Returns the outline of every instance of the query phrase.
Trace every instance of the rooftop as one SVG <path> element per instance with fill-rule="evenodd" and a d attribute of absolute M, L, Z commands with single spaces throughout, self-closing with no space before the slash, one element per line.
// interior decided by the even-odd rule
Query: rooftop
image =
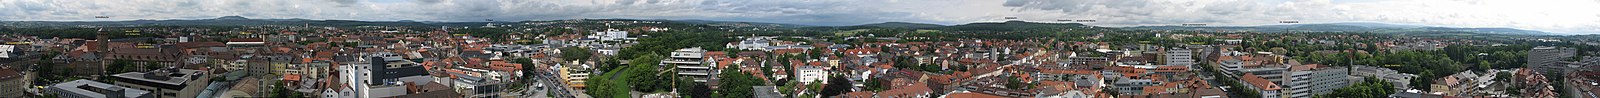
<path fill-rule="evenodd" d="M 146 95 L 151 92 L 137 89 L 128 89 L 124 87 L 93 81 L 80 79 L 72 81 L 55 84 L 49 87 L 56 93 L 70 93 L 87 96 L 95 98 L 112 98 L 104 94 L 108 93 L 119 92 L 123 92 L 121 96 L 128 97 L 136 97 Z"/>
<path fill-rule="evenodd" d="M 1246 73 L 1244 76 L 1240 77 L 1243 80 L 1252 86 L 1262 90 L 1277 90 L 1281 89 L 1281 87 L 1269 80 L 1260 77 L 1251 73 Z"/>
<path fill-rule="evenodd" d="M 200 70 L 182 69 L 176 69 L 174 68 L 170 69 L 165 69 L 155 70 L 148 72 L 129 72 L 112 75 L 125 82 L 132 82 L 138 84 L 160 87 L 167 88 L 177 88 L 181 89 L 186 83 L 191 81 L 191 79 L 196 79 L 195 75 L 202 74 Z M 159 85 L 145 84 L 147 83 L 154 83 Z"/>

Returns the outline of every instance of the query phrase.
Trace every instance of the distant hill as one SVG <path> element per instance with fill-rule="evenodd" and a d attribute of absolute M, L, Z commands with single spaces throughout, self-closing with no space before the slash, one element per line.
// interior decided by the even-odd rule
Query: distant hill
<path fill-rule="evenodd" d="M 1465 28 L 1443 27 L 1408 25 L 1404 25 L 1377 23 L 1326 23 L 1322 24 L 1303 24 L 1281 25 L 1245 26 L 1227 26 L 1205 27 L 1183 26 L 1149 26 L 1129 27 L 1124 29 L 1164 30 L 1188 30 L 1211 31 L 1241 31 L 1264 32 L 1357 32 L 1393 33 L 1414 32 L 1465 32 L 1491 34 L 1531 35 L 1554 35 L 1551 33 L 1538 31 L 1509 28 Z"/>
<path fill-rule="evenodd" d="M 804 25 L 792 24 L 774 23 L 752 22 L 723 21 L 703 20 L 689 19 L 691 20 L 665 20 L 668 21 L 681 23 L 692 24 L 701 24 L 715 26 L 720 26 L 743 27 L 762 27 L 783 28 L 793 28 L 810 27 L 814 26 Z"/>
<path fill-rule="evenodd" d="M 861 25 L 857 25 L 855 26 L 862 27 L 872 27 L 891 28 L 929 28 L 944 27 L 944 25 L 932 24 L 920 23 L 898 22 L 886 22 L 882 23 L 866 24 Z"/>
<path fill-rule="evenodd" d="M 1046 29 L 1074 28 L 1092 27 L 1077 23 L 1040 23 L 1036 22 L 1014 21 L 1007 21 L 1005 22 L 987 22 L 973 23 L 958 25 L 944 27 L 938 28 L 941 29 L 951 30 L 970 31 L 1002 31 L 1023 30 Z"/>

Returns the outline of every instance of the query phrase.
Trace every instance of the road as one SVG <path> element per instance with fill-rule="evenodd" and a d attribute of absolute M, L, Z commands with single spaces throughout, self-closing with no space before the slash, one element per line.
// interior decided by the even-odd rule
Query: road
<path fill-rule="evenodd" d="M 574 96 L 572 96 L 572 92 L 565 87 L 569 87 L 563 82 L 555 75 L 549 71 L 544 71 L 540 72 L 535 72 L 531 73 L 529 77 L 532 81 L 527 81 L 533 83 L 524 87 L 526 89 L 522 93 L 524 98 L 577 98 Z M 547 95 L 556 95 L 554 96 L 548 96 L 544 93 L 553 93 Z"/>

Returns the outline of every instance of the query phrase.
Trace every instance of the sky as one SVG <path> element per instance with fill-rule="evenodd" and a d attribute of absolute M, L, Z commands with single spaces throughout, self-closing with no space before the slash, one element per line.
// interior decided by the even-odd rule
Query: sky
<path fill-rule="evenodd" d="M 886 22 L 909 22 L 951 25 L 978 22 L 1006 21 L 1005 17 L 1015 17 L 1019 20 L 1049 22 L 1060 20 L 1097 20 L 1089 25 L 1120 27 L 1131 26 L 1156 26 L 1192 23 L 1226 26 L 1276 25 L 1280 21 L 1297 21 L 1304 23 L 1368 22 L 1453 27 L 1503 27 L 1536 30 L 1562 34 L 1600 34 L 1600 0 L 0 0 L 0 21 L 105 21 L 151 19 L 207 19 L 225 16 L 239 16 L 258 19 L 299 19 L 393 21 L 397 20 L 474 22 L 488 19 L 505 21 L 616 18 L 639 19 L 690 19 L 781 23 L 826 26 L 855 25 Z M 110 16 L 110 18 L 93 18 L 96 16 Z"/>

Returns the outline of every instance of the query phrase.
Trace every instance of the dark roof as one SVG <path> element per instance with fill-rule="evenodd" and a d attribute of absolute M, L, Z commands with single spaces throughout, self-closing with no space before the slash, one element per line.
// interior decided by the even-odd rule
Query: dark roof
<path fill-rule="evenodd" d="M 0 80 L 5 80 L 16 79 L 22 76 L 19 72 L 14 69 L 10 68 L 3 68 L 5 69 L 0 69 Z"/>

